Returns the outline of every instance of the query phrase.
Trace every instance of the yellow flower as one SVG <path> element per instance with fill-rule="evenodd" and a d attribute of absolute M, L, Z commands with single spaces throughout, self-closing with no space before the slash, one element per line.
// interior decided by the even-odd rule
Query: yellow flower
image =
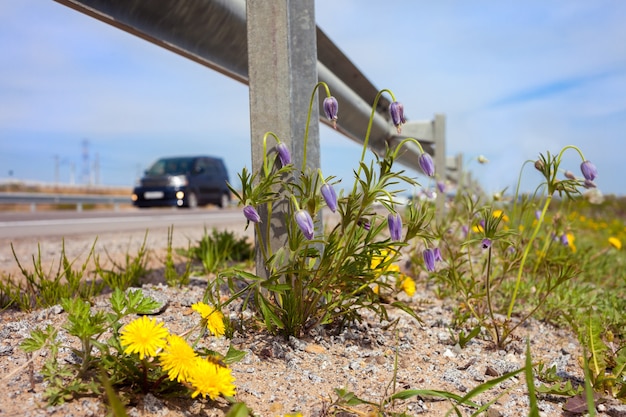
<path fill-rule="evenodd" d="M 210 399 L 215 400 L 219 395 L 232 396 L 235 394 L 234 378 L 231 373 L 231 369 L 219 365 L 206 359 L 197 357 L 195 360 L 195 366 L 190 370 L 188 382 L 192 385 L 195 390 L 192 394 L 192 399 L 201 394 L 205 399 L 208 395 Z"/>
<path fill-rule="evenodd" d="M 614 237 L 609 237 L 608 242 L 615 248 L 619 250 L 621 249 L 622 245 L 621 241 L 618 238 Z"/>
<path fill-rule="evenodd" d="M 405 275 L 402 275 L 403 279 L 401 286 L 402 286 L 402 290 L 411 298 L 414 294 L 416 290 L 416 286 L 415 282 L 412 278 Z"/>
<path fill-rule="evenodd" d="M 173 381 L 174 380 L 186 382 L 188 380 L 190 371 L 194 367 L 197 356 L 192 347 L 181 337 L 177 335 L 170 335 L 167 339 L 167 344 L 163 351 L 159 356 L 161 365 L 163 370 L 168 372 L 169 379 Z"/>
<path fill-rule="evenodd" d="M 503 211 L 498 209 L 499 210 L 495 210 L 492 212 L 492 216 L 495 218 L 502 216 L 501 220 L 508 223 L 509 219 L 508 215 L 504 214 Z"/>
<path fill-rule="evenodd" d="M 475 233 L 480 233 L 484 232 L 484 229 L 482 225 L 478 224 L 472 226 L 472 231 Z"/>
<path fill-rule="evenodd" d="M 302 413 L 301 412 L 297 412 L 295 413 L 285 414 L 284 417 L 303 417 Z"/>
<path fill-rule="evenodd" d="M 152 357 L 156 356 L 158 349 L 164 347 L 167 337 L 169 333 L 162 323 L 157 323 L 156 319 L 151 319 L 146 316 L 143 316 L 127 324 L 121 332 L 120 342 L 122 346 L 127 346 L 124 352 L 127 354 L 138 353 L 141 360 L 148 356 Z"/>
<path fill-rule="evenodd" d="M 203 320 L 206 321 L 206 326 L 209 331 L 213 334 L 218 337 L 224 335 L 225 331 L 224 318 L 222 313 L 218 310 L 202 302 L 199 302 L 192 305 L 192 309 L 196 311 L 201 314 Z"/>
<path fill-rule="evenodd" d="M 370 265 L 371 269 L 378 272 L 378 276 L 382 275 L 386 273 L 394 272 L 399 273 L 401 268 L 395 264 L 390 264 L 383 268 L 384 267 L 379 266 L 384 263 L 388 262 L 391 257 L 390 251 L 386 250 L 382 250 L 380 256 L 373 256 Z"/>
<path fill-rule="evenodd" d="M 569 246 L 573 253 L 576 253 L 577 249 L 574 243 L 575 237 L 572 233 L 568 232 L 567 234 L 566 232 L 568 246 Z"/>

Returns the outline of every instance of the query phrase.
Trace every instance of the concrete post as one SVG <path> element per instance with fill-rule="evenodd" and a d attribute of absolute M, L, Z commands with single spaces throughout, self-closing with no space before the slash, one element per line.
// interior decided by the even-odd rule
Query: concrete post
<path fill-rule="evenodd" d="M 314 0 L 247 0 L 247 19 L 248 59 L 252 164 L 253 171 L 260 170 L 264 156 L 262 138 L 267 131 L 273 132 L 291 149 L 292 161 L 299 170 L 302 165 L 304 138 L 308 108 L 312 91 L 317 82 L 317 57 Z M 288 211 L 288 202 L 276 202 L 271 219 L 267 219 L 267 212 L 261 209 L 259 213 L 265 226 L 271 223 L 270 245 L 274 251 L 286 242 L 285 216 Z M 316 170 L 320 165 L 319 140 L 319 115 L 317 97 L 314 102 L 307 147 L 307 167 Z M 267 276 L 260 256 L 257 256 L 257 276 Z M 274 142 L 271 137 L 268 141 L 268 150 L 273 150 Z M 257 236 L 257 245 L 261 243 L 262 236 Z"/>
<path fill-rule="evenodd" d="M 433 123 L 435 151 L 435 160 L 436 174 L 438 175 L 439 179 L 445 181 L 446 177 L 446 155 L 445 138 L 446 134 L 445 129 L 446 119 L 445 114 L 436 114 Z M 436 219 L 442 219 L 444 215 L 446 197 L 445 193 L 438 193 L 436 200 Z"/>

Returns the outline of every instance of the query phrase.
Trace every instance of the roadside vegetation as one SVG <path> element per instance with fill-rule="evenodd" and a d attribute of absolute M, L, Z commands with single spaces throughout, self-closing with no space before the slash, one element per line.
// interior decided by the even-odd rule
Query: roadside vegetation
<path fill-rule="evenodd" d="M 364 308 L 375 312 L 382 321 L 390 308 L 399 309 L 419 320 L 418 306 L 397 297 L 402 291 L 410 298 L 418 287 L 427 288 L 454 308 L 454 321 L 449 330 L 460 349 L 478 339 L 489 341 L 496 350 L 505 348 L 529 319 L 541 320 L 577 334 L 583 355 L 579 363 L 585 380 L 580 384 L 559 376 L 554 367 L 533 360 L 528 342 L 523 367 L 480 384 L 463 395 L 446 391 L 395 388 L 392 380 L 382 401 L 375 401 L 338 388 L 328 414 L 362 405 L 380 415 L 407 415 L 389 410 L 411 397 L 424 396 L 443 398 L 450 402 L 450 414 L 462 415 L 461 406 L 475 416 L 487 410 L 494 402 L 478 403 L 475 399 L 509 378 L 523 378 L 527 387 L 530 415 L 538 416 L 537 397 L 566 396 L 565 411 L 594 415 L 598 402 L 607 397 L 626 400 L 626 273 L 626 255 L 621 245 L 626 241 L 626 199 L 602 195 L 594 188 L 598 170 L 576 146 L 542 153 L 521 168 L 520 175 L 538 179 L 534 194 L 504 191 L 488 197 L 478 189 L 461 187 L 447 203 L 446 213 L 436 213 L 433 201 L 427 198 L 400 205 L 394 202 L 403 190 L 447 191 L 429 155 L 420 151 L 419 164 L 429 179 L 422 185 L 397 167 L 396 160 L 409 142 L 421 150 L 419 140 L 409 138 L 368 164 L 364 162 L 368 137 L 355 170 L 355 182 L 339 192 L 336 179 L 306 168 L 306 146 L 301 168 L 293 163 L 286 145 L 271 131 L 263 139 L 266 158 L 258 173 L 243 169 L 233 191 L 249 224 L 262 239 L 258 247 L 230 232 L 206 231 L 203 238 L 185 248 L 172 248 L 170 230 L 167 255 L 163 261 L 164 283 L 182 289 L 195 274 L 206 278 L 205 298 L 194 305 L 198 325 L 184 334 L 171 334 L 158 318 L 142 315 L 154 308 L 154 302 L 136 289 L 148 272 L 145 262 L 151 251 L 143 245 L 136 254 L 127 254 L 124 263 L 105 268 L 99 255 L 92 252 L 84 263 L 78 267 L 61 252 L 57 270 L 43 271 L 39 253 L 33 256 L 31 269 L 16 257 L 23 277 L 1 276 L 0 293 L 3 308 L 33 309 L 60 304 L 68 314 L 66 330 L 81 341 L 78 364 L 60 364 L 55 357 L 61 346 L 54 328 L 36 329 L 22 346 L 27 353 L 44 349 L 50 352 L 43 374 L 49 382 L 48 399 L 51 405 L 86 395 L 106 395 L 115 415 L 125 415 L 123 400 L 134 394 L 203 396 L 212 400 L 222 396 L 233 404 L 228 415 L 241 416 L 254 412 L 238 401 L 228 365 L 243 357 L 241 351 L 215 352 L 195 347 L 199 338 L 232 336 L 235 326 L 222 314 L 234 300 L 243 300 L 261 331 L 301 338 L 319 326 L 349 326 L 362 319 Z M 330 122 L 337 118 L 338 104 L 323 83 L 317 86 L 327 97 L 323 105 Z M 404 119 L 402 107 L 389 90 L 378 93 L 391 95 L 391 119 L 400 131 Z M 340 220 L 321 231 L 315 224 L 323 207 L 333 211 Z M 103 291 L 111 293 L 108 312 L 90 310 L 90 302 Z M 277 244 L 271 237 L 276 221 L 286 229 L 285 240 Z M 579 156 L 576 166 L 563 166 L 565 153 Z M 272 217 L 280 204 L 290 214 L 285 218 Z M 264 267 L 257 276 L 254 259 Z M 134 318 L 122 327 L 123 317 Z"/>

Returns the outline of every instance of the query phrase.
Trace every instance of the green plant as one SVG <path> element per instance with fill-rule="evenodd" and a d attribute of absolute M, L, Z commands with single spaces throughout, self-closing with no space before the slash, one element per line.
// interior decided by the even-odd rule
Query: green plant
<path fill-rule="evenodd" d="M 89 300 L 102 291 L 103 283 L 94 278 L 90 280 L 85 278 L 87 266 L 93 255 L 96 242 L 95 240 L 85 260 L 79 269 L 73 269 L 74 260 L 70 261 L 67 257 L 65 250 L 65 243 L 63 239 L 60 258 L 55 272 L 53 263 L 48 272 L 44 271 L 41 259 L 41 250 L 39 244 L 37 254 L 32 256 L 33 270 L 28 270 L 21 263 L 16 254 L 12 242 L 11 247 L 13 255 L 23 276 L 23 280 L 18 280 L 8 276 L 3 276 L 3 281 L 0 285 L 0 293 L 7 301 L 7 305 L 14 305 L 23 310 L 29 310 L 35 307 L 47 307 L 59 303 L 62 298 L 77 296 L 82 299 Z"/>
<path fill-rule="evenodd" d="M 63 299 L 62 305 L 68 315 L 63 330 L 79 340 L 79 348 L 74 348 L 61 342 L 58 330 L 50 326 L 32 331 L 30 337 L 22 341 L 21 348 L 29 353 L 44 349 L 49 351 L 42 372 L 48 384 L 45 395 L 50 404 L 59 404 L 82 395 L 100 395 L 106 391 L 109 398 L 118 398 L 113 389 L 123 390 L 125 396 L 151 392 L 158 394 L 174 394 L 191 393 L 192 397 L 200 395 L 214 399 L 219 395 L 229 396 L 235 392 L 228 364 L 241 359 L 245 353 L 230 347 L 225 355 L 206 349 L 193 349 L 206 330 L 215 332 L 213 325 L 223 319 L 220 312 L 199 302 L 194 308 L 203 316 L 197 326 L 188 330 L 182 335 L 170 334 L 163 324 L 142 314 L 150 313 L 157 305 L 155 301 L 143 295 L 141 289 L 124 292 L 117 287 L 111 296 L 110 311 L 94 311 L 88 302 L 78 299 Z M 58 360 L 61 349 L 69 347 L 78 359 L 75 363 Z M 124 326 L 125 318 L 136 314 L 143 315 Z M 186 338 L 196 335 L 196 339 L 191 346 Z M 216 315 L 207 321 L 207 313 Z"/>
<path fill-rule="evenodd" d="M 360 319 L 359 309 L 368 308 L 385 318 L 386 310 L 374 288 L 389 285 L 378 281 L 379 276 L 371 266 L 373 258 L 390 252 L 389 264 L 398 259 L 401 248 L 416 237 L 429 238 L 425 231 L 432 216 L 431 210 L 410 206 L 406 209 L 397 206 L 394 199 L 401 190 L 392 190 L 402 184 L 413 186 L 417 185 L 415 180 L 394 169 L 394 161 L 409 142 L 421 151 L 420 159 L 428 171 L 435 171 L 432 161 L 415 139 L 405 139 L 393 149 L 389 149 L 381 156 L 375 155 L 377 165 L 364 163 L 371 121 L 351 192 L 337 198 L 332 177 L 323 177 L 321 170 L 313 171 L 306 168 L 306 144 L 309 130 L 305 131 L 303 164 L 300 170 L 295 167 L 286 147 L 274 133 L 268 131 L 263 138 L 264 158 L 262 166 L 253 175 L 244 168 L 239 176 L 242 190 L 230 189 L 244 208 L 244 216 L 254 224 L 264 270 L 258 275 L 235 269 L 221 274 L 235 286 L 232 281 L 243 280 L 248 289 L 246 296 L 252 296 L 256 307 L 268 330 L 290 335 L 301 335 L 316 325 L 331 323 L 339 324 Z M 338 213 L 340 219 L 336 226 L 323 233 L 315 225 L 324 206 Z M 275 227 L 285 230 L 285 240 L 279 243 L 271 241 Z M 314 104 L 315 90 L 321 86 L 326 88 L 328 104 L 334 100 L 325 84 L 319 83 L 313 93 L 310 106 Z M 267 152 L 267 141 L 271 136 L 277 143 L 273 155 Z M 382 90 L 373 104 L 373 113 L 380 96 L 386 91 L 390 93 L 396 109 L 395 97 L 387 90 Z M 383 204 L 388 214 L 380 215 L 375 204 Z M 288 213 L 284 216 L 274 215 L 279 206 Z M 407 305 L 394 303 L 409 313 L 414 314 Z M 267 215 L 267 220 L 261 221 L 258 211 Z M 332 120 L 336 115 L 331 112 L 327 115 Z"/>
<path fill-rule="evenodd" d="M 148 250 L 146 247 L 146 241 L 148 233 L 146 230 L 142 244 L 138 250 L 136 256 L 132 257 L 128 251 L 125 253 L 125 265 L 118 264 L 108 253 L 105 247 L 105 252 L 111 265 L 109 269 L 103 268 L 99 256 L 95 256 L 94 260 L 97 274 L 102 278 L 104 282 L 109 288 L 114 289 L 118 288 L 124 290 L 130 287 L 138 286 L 140 278 L 147 274 Z"/>
<path fill-rule="evenodd" d="M 191 247 L 184 251 L 180 251 L 180 253 L 192 259 L 200 261 L 206 274 L 213 274 L 225 267 L 228 262 L 245 262 L 251 260 L 253 256 L 253 249 L 245 237 L 237 238 L 233 232 L 229 231 L 219 231 L 213 228 L 210 235 L 205 228 L 203 237 L 199 241 L 197 246 Z"/>
<path fill-rule="evenodd" d="M 191 272 L 191 263 L 192 261 L 189 257 L 185 265 L 185 269 L 181 274 L 177 270 L 173 255 L 174 251 L 172 246 L 173 226 L 168 228 L 167 249 L 166 257 L 164 263 L 164 276 L 167 286 L 174 286 L 180 288 L 189 283 L 189 279 Z"/>

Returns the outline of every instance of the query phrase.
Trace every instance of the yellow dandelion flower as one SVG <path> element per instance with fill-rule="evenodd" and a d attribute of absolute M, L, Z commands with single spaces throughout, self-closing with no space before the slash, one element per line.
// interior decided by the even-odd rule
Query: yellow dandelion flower
<path fill-rule="evenodd" d="M 233 383 L 234 379 L 229 368 L 221 366 L 205 359 L 197 357 L 195 361 L 195 366 L 190 370 L 188 382 L 192 385 L 195 391 L 192 394 L 192 399 L 201 394 L 205 399 L 208 395 L 210 399 L 215 400 L 219 395 L 228 396 L 234 396 L 236 387 Z"/>
<path fill-rule="evenodd" d="M 503 211 L 498 209 L 499 210 L 495 210 L 492 212 L 492 216 L 495 218 L 502 216 L 501 220 L 505 222 L 509 222 L 509 219 L 508 215 L 504 214 Z"/>
<path fill-rule="evenodd" d="M 191 346 L 181 337 L 177 335 L 170 335 L 167 339 L 167 344 L 162 352 L 159 356 L 162 369 L 168 373 L 169 379 L 173 381 L 184 382 L 188 380 L 190 371 L 195 365 L 197 355 Z"/>
<path fill-rule="evenodd" d="M 297 412 L 295 413 L 285 414 L 284 417 L 303 417 L 302 413 L 301 412 Z"/>
<path fill-rule="evenodd" d="M 166 338 L 169 333 L 162 323 L 158 323 L 155 319 L 151 319 L 146 316 L 143 316 L 127 324 L 120 333 L 120 342 L 122 346 L 126 346 L 124 352 L 127 354 L 138 353 L 141 360 L 148 356 L 153 357 L 157 355 L 157 350 L 165 346 Z"/>
<path fill-rule="evenodd" d="M 621 240 L 615 237 L 609 237 L 608 241 L 610 245 L 619 250 L 621 250 L 622 246 Z"/>
<path fill-rule="evenodd" d="M 482 225 L 478 224 L 472 226 L 472 231 L 475 233 L 483 233 L 484 231 L 484 229 Z"/>
<path fill-rule="evenodd" d="M 224 335 L 225 331 L 224 318 L 223 314 L 218 310 L 213 307 L 206 304 L 202 302 L 199 302 L 192 305 L 192 309 L 196 311 L 201 314 L 203 320 L 206 321 L 206 326 L 209 331 L 213 334 L 218 337 Z"/>
<path fill-rule="evenodd" d="M 410 277 L 403 275 L 404 278 L 401 285 L 402 286 L 402 290 L 410 297 L 412 297 L 415 293 L 416 289 L 416 285 L 414 280 Z"/>

